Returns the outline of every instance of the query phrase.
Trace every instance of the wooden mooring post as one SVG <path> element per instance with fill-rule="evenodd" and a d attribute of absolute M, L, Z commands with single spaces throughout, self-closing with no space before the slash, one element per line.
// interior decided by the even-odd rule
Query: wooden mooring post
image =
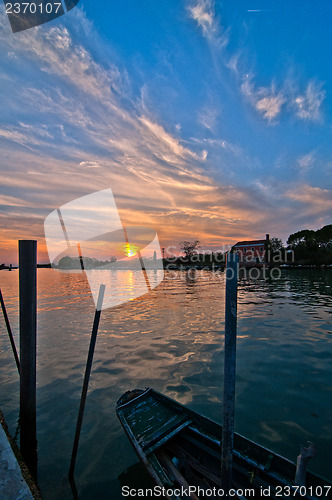
<path fill-rule="evenodd" d="M 20 339 L 20 447 L 22 455 L 33 477 L 37 480 L 37 449 L 36 426 L 36 331 L 37 309 L 37 284 L 36 275 L 37 253 L 37 242 L 29 240 L 19 240 L 19 317 Z"/>
<path fill-rule="evenodd" d="M 230 252 L 227 256 L 226 279 L 225 321 L 224 367 L 223 417 L 222 440 L 221 475 L 221 485 L 225 493 L 225 498 L 229 497 L 228 493 L 232 486 L 233 443 L 234 435 L 235 386 L 236 364 L 236 343 L 237 321 L 237 292 L 238 270 L 238 255 Z"/>

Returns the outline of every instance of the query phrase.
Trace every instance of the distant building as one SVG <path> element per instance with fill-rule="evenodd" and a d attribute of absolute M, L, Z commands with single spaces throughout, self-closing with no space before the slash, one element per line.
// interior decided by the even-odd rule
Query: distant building
<path fill-rule="evenodd" d="M 268 254 L 267 250 L 269 246 L 269 236 L 267 233 L 266 239 L 256 240 L 240 241 L 233 246 L 233 250 L 238 254 L 240 263 L 253 264 L 264 263 L 268 263 Z"/>

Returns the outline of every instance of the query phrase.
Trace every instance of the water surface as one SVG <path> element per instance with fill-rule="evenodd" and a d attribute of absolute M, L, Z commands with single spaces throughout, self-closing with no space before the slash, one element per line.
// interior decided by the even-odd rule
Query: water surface
<path fill-rule="evenodd" d="M 200 272 L 194 280 L 184 272 L 166 273 L 165 281 L 147 295 L 102 312 L 76 467 L 76 484 L 80 499 L 121 499 L 121 481 L 130 481 L 130 474 L 123 473 L 138 461 L 115 415 L 115 402 L 127 389 L 152 387 L 219 422 L 222 414 L 224 300 L 225 278 L 223 273 Z M 307 440 L 315 441 L 318 449 L 317 456 L 311 463 L 311 469 L 332 480 L 332 329 L 331 325 L 332 283 L 332 270 L 283 270 L 280 280 L 240 279 L 239 286 L 236 404 L 236 431 L 295 461 L 300 445 Z M 37 396 L 39 464 L 39 483 L 45 500 L 72 499 L 72 494 L 67 479 L 80 396 L 94 313 L 94 304 L 84 275 L 41 268 L 38 272 L 38 379 Z M 19 403 L 18 377 L 3 320 L 0 324 L 0 404 L 12 433 L 16 431 Z M 16 340 L 18 345 L 18 271 L 1 271 L 0 276 L 1 287 Z M 120 281 L 130 288 L 135 280 L 131 271 L 118 271 Z M 140 472 L 134 480 L 144 481 Z"/>

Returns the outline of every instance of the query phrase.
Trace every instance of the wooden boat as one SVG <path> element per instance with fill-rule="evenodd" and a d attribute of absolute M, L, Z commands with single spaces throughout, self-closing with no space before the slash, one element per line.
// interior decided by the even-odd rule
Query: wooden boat
<path fill-rule="evenodd" d="M 220 498 L 227 495 L 222 489 L 220 482 L 221 458 L 221 442 L 222 430 L 221 426 L 207 418 L 200 415 L 152 389 L 141 390 L 137 389 L 125 393 L 117 402 L 117 414 L 139 458 L 158 487 L 165 488 L 163 498 L 176 499 Z M 289 498 L 332 498 L 332 484 L 311 472 L 306 472 L 306 485 L 295 486 L 296 465 L 290 461 L 255 443 L 238 434 L 234 434 L 232 491 L 228 492 L 230 497 L 243 499 L 252 497 Z"/>

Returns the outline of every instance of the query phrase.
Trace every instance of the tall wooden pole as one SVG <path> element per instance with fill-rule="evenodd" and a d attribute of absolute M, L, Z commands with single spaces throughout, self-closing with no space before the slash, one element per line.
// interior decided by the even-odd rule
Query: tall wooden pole
<path fill-rule="evenodd" d="M 225 498 L 229 497 L 228 493 L 232 485 L 233 442 L 234 430 L 235 389 L 236 359 L 236 342 L 237 320 L 237 291 L 238 269 L 238 255 L 230 252 L 227 256 L 226 281 L 225 320 L 225 335 L 224 358 L 224 379 L 223 412 L 222 445 L 221 470 L 221 483 L 225 493 Z"/>
<path fill-rule="evenodd" d="M 19 245 L 19 313 L 20 317 L 19 321 L 20 331 L 20 446 L 23 457 L 32 475 L 37 479 L 37 449 L 36 426 L 36 328 L 37 306 L 36 266 L 37 260 L 37 241 L 20 240 Z"/>

